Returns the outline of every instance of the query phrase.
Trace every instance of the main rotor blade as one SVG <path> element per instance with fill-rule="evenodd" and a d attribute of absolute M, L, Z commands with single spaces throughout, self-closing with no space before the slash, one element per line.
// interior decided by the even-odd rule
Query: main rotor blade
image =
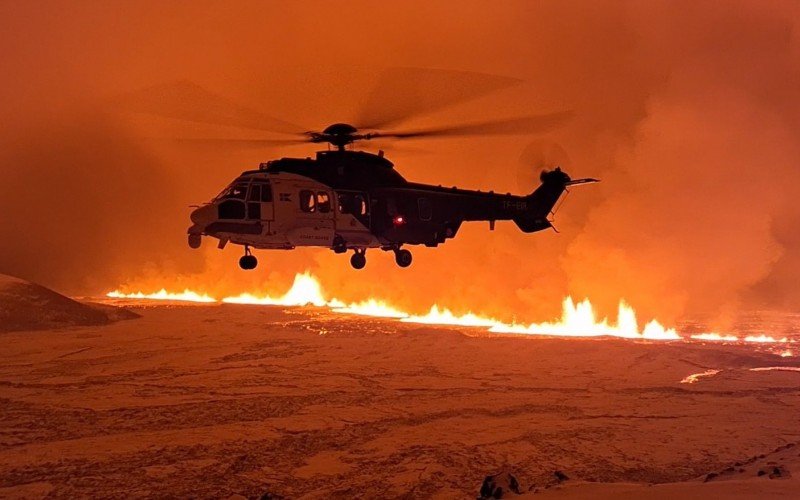
<path fill-rule="evenodd" d="M 488 121 L 438 128 L 431 128 L 407 131 L 393 132 L 377 132 L 371 135 L 375 137 L 397 138 L 401 139 L 416 138 L 431 138 L 476 135 L 523 135 L 533 133 L 542 133 L 556 128 L 568 120 L 572 115 L 571 111 L 557 113 Z"/>
<path fill-rule="evenodd" d="M 144 113 L 170 118 L 209 124 L 231 126 L 288 134 L 297 134 L 305 131 L 302 127 L 270 116 L 239 104 L 229 99 L 214 93 L 190 81 L 182 80 L 175 82 L 165 83 L 142 89 L 120 97 L 117 101 L 124 111 Z"/>
<path fill-rule="evenodd" d="M 278 145 L 291 145 L 309 143 L 310 139 L 234 139 L 212 138 L 172 138 L 168 139 L 159 139 L 180 145 L 207 146 L 213 147 L 218 146 L 236 148 L 261 148 Z"/>
<path fill-rule="evenodd" d="M 426 148 L 410 147 L 406 144 L 399 146 L 395 140 L 383 141 L 377 140 L 367 143 L 371 151 L 382 150 L 393 155 L 398 154 L 427 155 L 434 153 L 433 151 Z"/>
<path fill-rule="evenodd" d="M 514 78 L 471 72 L 421 68 L 392 68 L 384 71 L 375 87 L 366 98 L 356 118 L 356 127 L 364 129 L 379 129 L 456 104 L 468 101 L 521 82 Z"/>

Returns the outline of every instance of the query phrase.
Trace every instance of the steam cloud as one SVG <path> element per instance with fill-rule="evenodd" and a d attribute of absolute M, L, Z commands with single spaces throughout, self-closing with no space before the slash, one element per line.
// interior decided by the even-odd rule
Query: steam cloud
<path fill-rule="evenodd" d="M 241 3 L 234 9 L 220 5 L 56 3 L 52 5 L 9 3 L 0 7 L 5 26 L 0 52 L 12 76 L 0 93 L 0 108 L 8 119 L 0 128 L 0 214 L 0 270 L 72 292 L 97 293 L 129 281 L 222 287 L 231 293 L 281 280 L 280 289 L 307 266 L 344 300 L 378 294 L 405 308 L 426 307 L 433 301 L 464 305 L 498 317 L 557 314 L 562 295 L 588 296 L 610 314 L 622 296 L 643 313 L 669 321 L 687 313 L 713 312 L 723 319 L 739 307 L 796 307 L 800 274 L 797 197 L 800 193 L 800 52 L 797 3 L 753 2 L 730 3 L 662 2 L 539 4 L 512 1 L 499 6 L 469 1 L 454 10 L 450 2 L 409 4 Z M 356 275 L 344 258 L 322 250 L 263 253 L 259 274 L 242 275 L 235 267 L 239 249 L 191 251 L 183 245 L 189 204 L 205 201 L 239 172 L 273 156 L 307 156 L 308 148 L 263 151 L 187 150 L 144 139 L 182 129 L 186 124 L 137 122 L 110 112 L 109 96 L 149 84 L 186 77 L 270 114 L 314 128 L 353 117 L 382 66 L 438 67 L 507 75 L 528 83 L 421 119 L 413 125 L 432 125 L 566 109 L 576 113 L 571 123 L 544 138 L 568 150 L 572 176 L 597 176 L 604 182 L 572 194 L 555 221 L 561 234 L 522 235 L 510 224 L 487 237 L 485 225 L 466 226 L 456 239 L 437 249 L 416 249 L 414 266 L 399 272 L 389 256 L 370 251 L 368 268 Z M 416 181 L 517 192 L 517 156 L 534 137 L 489 138 L 412 144 L 428 151 L 388 151 L 400 172 Z M 237 133 L 197 126 L 190 133 Z"/>

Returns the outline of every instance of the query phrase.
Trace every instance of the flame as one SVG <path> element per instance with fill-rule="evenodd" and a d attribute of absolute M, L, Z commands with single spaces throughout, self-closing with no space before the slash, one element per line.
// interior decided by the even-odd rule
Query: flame
<path fill-rule="evenodd" d="M 493 332 L 557 336 L 610 336 L 635 339 L 664 340 L 677 340 L 681 338 L 674 329 L 667 329 L 655 320 L 649 321 L 640 333 L 634 310 L 624 301 L 620 301 L 616 324 L 609 324 L 607 319 L 597 320 L 591 303 L 586 299 L 576 304 L 570 296 L 564 299 L 561 319 L 557 322 L 533 323 L 526 326 L 514 324 L 510 325 L 500 323 L 493 325 L 489 330 Z"/>
<path fill-rule="evenodd" d="M 255 296 L 248 293 L 244 293 L 234 297 L 227 297 L 222 299 L 223 303 L 262 305 L 297 306 L 313 305 L 319 307 L 328 305 L 328 301 L 325 300 L 319 281 L 308 272 L 297 274 L 289 291 L 281 297 L 275 298 L 268 296 Z"/>
<path fill-rule="evenodd" d="M 744 342 L 765 343 L 789 343 L 789 338 L 775 339 L 774 337 L 763 334 L 758 336 L 751 335 L 744 338 Z"/>
<path fill-rule="evenodd" d="M 213 303 L 217 300 L 206 294 L 202 294 L 186 289 L 182 292 L 168 292 L 163 288 L 157 292 L 148 294 L 140 292 L 130 293 L 123 293 L 118 290 L 115 290 L 106 294 L 107 297 L 121 299 L 138 299 L 157 300 L 178 301 L 208 303 Z"/>
<path fill-rule="evenodd" d="M 490 329 L 503 324 L 496 320 L 476 315 L 470 312 L 460 316 L 454 314 L 449 310 L 445 308 L 441 310 L 437 305 L 433 305 L 427 314 L 420 316 L 416 316 L 408 315 L 400 320 L 404 322 L 438 325 L 446 325 L 476 327 L 486 327 Z"/>
<path fill-rule="evenodd" d="M 373 299 L 347 305 L 335 299 L 334 299 L 327 304 L 334 312 L 348 314 L 388 318 L 403 319 L 408 317 L 408 314 L 393 307 L 388 305 L 386 302 Z"/>
<path fill-rule="evenodd" d="M 360 302 L 346 303 L 335 298 L 328 298 L 320 283 L 309 271 L 296 275 L 291 288 L 282 296 L 260 295 L 248 293 L 221 298 L 222 303 L 285 306 L 307 306 L 326 307 L 336 313 L 398 319 L 403 322 L 412 323 L 482 328 L 495 333 L 553 336 L 586 337 L 608 336 L 630 339 L 657 340 L 678 340 L 682 338 L 675 329 L 666 327 L 652 319 L 640 330 L 634 309 L 622 300 L 619 304 L 616 322 L 598 318 L 590 301 L 586 299 L 577 303 L 570 297 L 564 298 L 561 317 L 557 321 L 537 323 L 507 323 L 497 319 L 469 312 L 459 315 L 447 308 L 434 304 L 427 313 L 419 315 L 409 313 L 375 297 Z M 221 301 L 206 294 L 201 294 L 187 289 L 175 294 L 162 289 L 154 293 L 126 293 L 116 290 L 106 295 L 112 298 L 145 299 L 214 303 Z M 773 343 L 789 343 L 788 338 L 776 339 L 768 335 L 750 336 L 741 339 L 734 335 L 709 332 L 691 335 L 692 340 L 707 341 Z M 792 356 L 791 352 L 787 350 L 784 356 Z"/>

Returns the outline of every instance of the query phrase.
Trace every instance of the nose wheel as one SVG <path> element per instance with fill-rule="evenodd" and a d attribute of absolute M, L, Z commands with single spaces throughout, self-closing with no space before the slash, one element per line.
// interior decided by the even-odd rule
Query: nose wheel
<path fill-rule="evenodd" d="M 256 268 L 258 262 L 256 256 L 252 255 L 248 246 L 245 246 L 245 255 L 239 259 L 239 265 L 241 269 L 246 270 L 251 270 Z"/>
<path fill-rule="evenodd" d="M 366 264 L 365 249 L 356 249 L 354 254 L 352 255 L 350 260 L 351 264 L 354 269 L 363 269 Z"/>

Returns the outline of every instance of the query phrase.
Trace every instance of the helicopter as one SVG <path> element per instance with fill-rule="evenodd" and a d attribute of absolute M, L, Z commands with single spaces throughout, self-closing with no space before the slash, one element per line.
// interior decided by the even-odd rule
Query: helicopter
<path fill-rule="evenodd" d="M 551 216 L 560 197 L 572 186 L 597 182 L 594 178 L 573 179 L 559 167 L 540 172 L 540 186 L 527 195 L 504 194 L 411 182 L 403 177 L 380 149 L 377 154 L 354 149 L 354 144 L 367 141 L 483 134 L 508 134 L 546 130 L 562 123 L 569 113 L 558 113 L 445 127 L 400 131 L 385 131 L 386 124 L 406 119 L 410 114 L 407 109 L 359 127 L 346 123 L 335 123 L 319 131 L 286 131 L 286 123 L 234 103 L 189 81 L 149 89 L 134 100 L 132 110 L 190 121 L 229 125 L 273 131 L 280 126 L 280 133 L 296 134 L 293 139 L 219 139 L 218 142 L 255 146 L 297 142 L 328 145 L 328 149 L 317 152 L 314 158 L 281 158 L 261 163 L 258 168 L 244 171 L 210 201 L 194 208 L 190 215 L 191 225 L 188 229 L 188 245 L 195 250 L 200 247 L 204 237 L 216 238 L 220 249 L 230 243 L 245 247 L 238 266 L 245 270 L 255 269 L 259 263 L 252 249 L 273 249 L 290 250 L 300 247 L 323 247 L 341 255 L 351 251 L 350 264 L 355 269 L 365 268 L 367 249 L 378 249 L 393 253 L 397 266 L 410 267 L 413 257 L 407 246 L 420 245 L 435 247 L 455 237 L 464 222 L 485 221 L 493 231 L 496 221 L 512 221 L 526 234 L 553 228 Z M 466 99 L 461 95 L 447 103 Z"/>

